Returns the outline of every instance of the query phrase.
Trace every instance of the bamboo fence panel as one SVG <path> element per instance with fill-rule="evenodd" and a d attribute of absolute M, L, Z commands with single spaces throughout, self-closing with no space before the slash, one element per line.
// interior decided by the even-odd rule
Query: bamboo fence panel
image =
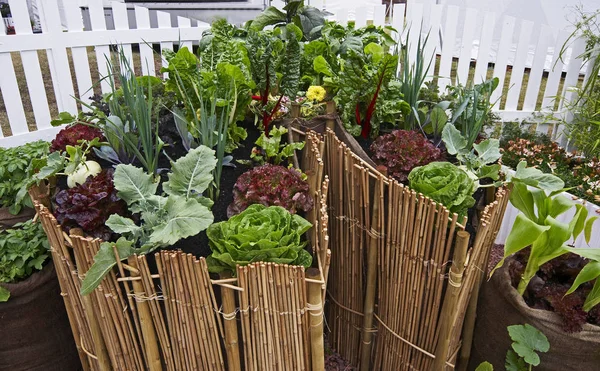
<path fill-rule="evenodd" d="M 314 226 L 307 235 L 312 248 L 316 269 L 259 262 L 238 268 L 236 277 L 211 278 L 205 260 L 179 251 L 161 251 L 153 255 L 133 256 L 122 262 L 117 254 L 117 267 L 110 271 L 93 293 L 84 297 L 79 294 L 82 278 L 91 266 L 102 241 L 81 236 L 81 231 L 72 229 L 67 236 L 47 207 L 40 202 L 48 200 L 49 190 L 43 187 L 33 189 L 31 193 L 40 219 L 49 239 L 71 326 L 84 370 L 152 370 L 324 370 L 323 325 L 323 304 L 331 255 L 329 250 L 328 179 L 324 174 L 324 163 L 321 157 L 324 146 L 322 136 L 308 131 L 302 161 L 315 202 L 314 211 L 306 216 Z M 221 289 L 221 295 L 215 294 L 215 285 Z"/>
<path fill-rule="evenodd" d="M 463 324 L 468 335 L 474 313 L 467 312 L 480 283 L 482 271 L 501 222 L 508 198 L 504 189 L 498 190 L 494 201 L 481 212 L 476 235 L 469 245 L 469 235 L 464 231 L 467 220 L 451 214 L 445 207 L 386 177 L 356 155 L 329 129 L 325 135 L 325 171 L 330 180 L 329 194 L 332 261 L 329 273 L 327 319 L 330 330 L 329 337 L 331 346 L 353 365 L 365 370 L 423 370 L 453 368 L 460 349 Z"/>

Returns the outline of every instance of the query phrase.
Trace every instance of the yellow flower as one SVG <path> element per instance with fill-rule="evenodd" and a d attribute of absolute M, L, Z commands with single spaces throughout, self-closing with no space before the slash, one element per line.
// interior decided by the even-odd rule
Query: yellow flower
<path fill-rule="evenodd" d="M 201 119 L 201 111 L 202 110 L 198 109 L 196 111 L 196 116 L 199 122 Z"/>
<path fill-rule="evenodd" d="M 310 86 L 307 91 L 306 96 L 309 100 L 314 101 L 320 102 L 324 100 L 326 94 L 326 90 L 321 86 Z"/>

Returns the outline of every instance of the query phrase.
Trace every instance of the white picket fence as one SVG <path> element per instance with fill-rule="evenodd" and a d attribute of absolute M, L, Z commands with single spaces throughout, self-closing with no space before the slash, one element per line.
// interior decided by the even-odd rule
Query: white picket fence
<path fill-rule="evenodd" d="M 93 92 L 89 91 L 93 85 L 90 62 L 86 48 L 90 46 L 95 48 L 97 68 L 101 76 L 107 76 L 106 55 L 110 55 L 110 45 L 122 45 L 128 60 L 133 61 L 132 45 L 138 45 L 143 75 L 156 75 L 153 50 L 150 44 L 160 44 L 161 49 L 172 49 L 177 42 L 189 46 L 200 39 L 203 31 L 209 28 L 209 24 L 199 22 L 193 27 L 190 19 L 178 17 L 176 26 L 172 24 L 170 13 L 157 12 L 158 28 L 151 28 L 149 10 L 143 7 L 135 6 L 136 29 L 130 29 L 125 4 L 114 0 L 111 4 L 114 18 L 115 30 L 107 30 L 102 0 L 88 0 L 88 10 L 93 30 L 83 31 L 82 11 L 77 0 L 63 0 L 67 31 L 63 30 L 56 0 L 40 0 L 40 17 L 43 33 L 33 34 L 26 2 L 22 0 L 9 0 L 15 28 L 16 35 L 6 36 L 3 27 L 0 31 L 0 86 L 11 130 L 12 136 L 3 138 L 0 130 L 0 146 L 14 146 L 38 139 L 51 139 L 59 129 L 50 125 L 51 118 L 46 89 L 37 50 L 45 50 L 48 56 L 54 95 L 59 111 L 78 112 L 74 87 L 67 50 L 70 48 L 79 97 L 85 102 Z M 29 131 L 11 55 L 14 51 L 20 53 L 37 130 Z M 100 84 L 103 93 L 109 92 L 109 84 L 105 81 Z"/>
<path fill-rule="evenodd" d="M 12 133 L 12 137 L 2 138 L 0 133 L 0 146 L 12 146 L 40 138 L 51 138 L 57 129 L 50 126 L 50 111 L 46 91 L 37 52 L 44 49 L 48 54 L 53 90 L 59 111 L 77 112 L 78 106 L 73 98 L 76 94 L 68 61 L 70 48 L 77 87 L 77 96 L 87 100 L 92 81 L 86 47 L 94 46 L 100 75 L 106 75 L 105 57 L 111 45 L 123 44 L 127 55 L 132 59 L 131 45 L 139 44 L 143 73 L 155 75 L 151 49 L 147 43 L 160 44 L 161 48 L 172 48 L 179 40 L 188 45 L 200 39 L 202 31 L 210 26 L 204 23 L 193 26 L 190 19 L 179 17 L 175 26 L 168 13 L 157 12 L 158 28 L 151 28 L 148 9 L 135 6 L 136 29 L 130 29 L 125 4 L 115 1 L 111 2 L 114 30 L 107 30 L 102 0 L 87 0 L 92 29 L 84 31 L 79 0 L 64 0 L 63 22 L 68 30 L 64 33 L 56 0 L 39 0 L 43 33 L 33 35 L 25 0 L 9 0 L 17 35 L 6 36 L 3 27 L 0 34 L 0 87 Z M 506 106 L 495 105 L 498 113 L 504 120 L 524 119 L 535 112 L 538 95 L 543 94 L 542 108 L 549 107 L 554 96 L 566 95 L 567 100 L 573 95 L 568 89 L 577 84 L 582 67 L 581 60 L 574 58 L 582 52 L 585 45 L 580 39 L 574 43 L 565 61 L 558 60 L 554 50 L 559 50 L 567 36 L 565 31 L 542 27 L 535 40 L 530 40 L 531 30 L 540 28 L 530 22 L 508 17 L 499 19 L 492 13 L 479 14 L 477 10 L 435 4 L 433 0 L 396 4 L 388 16 L 384 5 L 366 6 L 345 10 L 339 1 L 334 10 L 326 0 L 310 0 L 310 5 L 336 13 L 329 17 L 344 24 L 351 20 L 359 27 L 371 23 L 378 25 L 390 24 L 401 33 L 403 42 L 410 42 L 410 54 L 414 57 L 419 33 L 413 31 L 422 25 L 423 34 L 429 32 L 430 40 L 425 51 L 426 57 L 438 56 L 439 60 L 439 82 L 442 89 L 449 84 L 453 61 L 457 61 L 456 74 L 460 82 L 467 82 L 471 65 L 475 64 L 474 79 L 477 83 L 485 77 L 490 63 L 493 63 L 493 75 L 500 79 L 500 87 L 504 86 L 508 66 L 512 66 L 511 87 L 506 94 Z M 11 55 L 14 51 L 21 54 L 27 85 L 37 131 L 29 131 Z M 528 53 L 532 44 L 536 47 L 522 108 L 518 106 Z M 457 29 L 459 17 L 467 17 L 463 28 Z M 540 92 L 543 73 L 548 75 L 545 88 Z M 566 75 L 562 91 L 558 91 L 563 71 Z M 546 72 L 548 59 L 557 66 Z M 499 45 L 493 45 L 494 35 L 500 33 Z M 498 87 L 493 99 L 501 98 L 502 91 Z M 102 82 L 102 91 L 106 92 L 109 86 Z M 486 26 L 480 27 L 477 19 Z M 477 51 L 474 61 L 473 50 Z"/>

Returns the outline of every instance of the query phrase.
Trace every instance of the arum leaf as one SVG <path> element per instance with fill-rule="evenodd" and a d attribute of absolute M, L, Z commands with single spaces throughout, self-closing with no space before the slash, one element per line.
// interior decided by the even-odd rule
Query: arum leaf
<path fill-rule="evenodd" d="M 554 175 L 544 173 L 539 169 L 528 167 L 527 166 L 525 161 L 521 161 L 517 166 L 516 172 L 513 177 L 513 181 L 516 180 L 520 181 L 527 185 L 535 187 L 551 192 L 562 190 L 564 187 L 564 183 L 561 179 Z"/>
<path fill-rule="evenodd" d="M 270 6 L 257 16 L 252 22 L 250 26 L 252 29 L 260 31 L 265 27 L 269 25 L 273 25 L 286 22 L 286 14 L 281 11 L 275 7 Z"/>

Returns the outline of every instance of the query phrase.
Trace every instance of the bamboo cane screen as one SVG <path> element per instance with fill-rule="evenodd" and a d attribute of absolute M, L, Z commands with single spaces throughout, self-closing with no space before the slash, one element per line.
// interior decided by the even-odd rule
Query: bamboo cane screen
<path fill-rule="evenodd" d="M 175 251 L 161 251 L 151 256 L 135 256 L 117 264 L 90 295 L 82 297 L 79 293 L 83 277 L 90 267 L 102 241 L 64 232 L 48 208 L 47 190 L 34 188 L 31 192 L 41 222 L 48 236 L 72 330 L 84 370 L 242 370 L 324 370 L 323 329 L 323 303 L 331 254 L 328 248 L 328 179 L 324 175 L 322 158 L 323 142 L 319 135 L 308 132 L 306 148 L 303 152 L 302 161 L 315 202 L 315 209 L 306 217 L 314 226 L 308 236 L 318 268 L 306 269 L 302 267 L 259 262 L 238 268 L 236 277 L 210 278 L 205 259 Z"/>
<path fill-rule="evenodd" d="M 440 370 L 453 367 L 460 347 L 463 322 L 473 292 L 478 290 L 485 263 L 501 222 L 508 198 L 503 189 L 498 190 L 494 201 L 481 212 L 479 225 L 473 243 L 469 245 L 469 235 L 465 230 L 466 218 L 460 220 L 441 205 L 384 176 L 356 155 L 328 129 L 325 138 L 325 172 L 330 178 L 329 208 L 332 258 L 328 291 L 327 319 L 331 346 L 355 366 L 361 366 L 361 370 Z"/>

